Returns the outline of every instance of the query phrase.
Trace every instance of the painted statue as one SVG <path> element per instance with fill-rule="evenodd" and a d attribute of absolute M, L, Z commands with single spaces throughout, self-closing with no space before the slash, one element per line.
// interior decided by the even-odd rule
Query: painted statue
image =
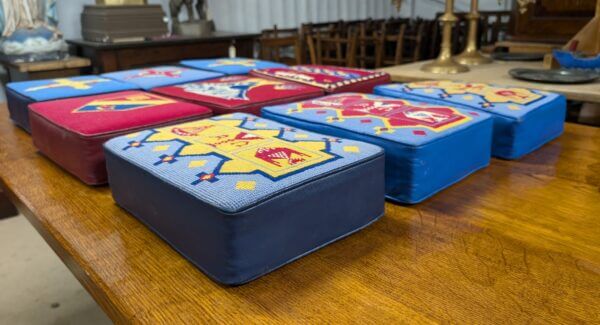
<path fill-rule="evenodd" d="M 22 60 L 32 61 L 36 59 L 48 59 L 43 57 L 48 55 L 55 56 L 59 53 L 66 51 L 66 45 L 60 32 L 57 27 L 58 22 L 56 8 L 56 0 L 0 0 L 0 29 L 2 32 L 0 40 L 0 52 L 10 58 L 19 58 Z"/>
<path fill-rule="evenodd" d="M 194 8 L 193 4 L 194 0 L 170 0 L 170 8 L 171 16 L 173 21 L 178 21 L 178 17 L 180 12 L 183 5 L 185 5 L 187 12 L 189 21 L 195 20 L 194 17 L 195 16 L 193 8 Z M 205 21 L 208 19 L 207 14 L 208 9 L 206 0 L 197 0 L 195 7 L 198 18 L 201 21 Z"/>
<path fill-rule="evenodd" d="M 207 0 L 197 0 L 194 6 L 194 0 L 170 0 L 170 10 L 172 25 L 172 30 L 174 34 L 188 36 L 202 36 L 214 31 L 214 22 L 209 17 Z M 185 5 L 188 17 L 188 21 L 184 22 L 180 22 L 178 18 L 182 8 Z M 198 19 L 195 18 L 197 13 Z M 194 7 L 196 13 L 194 13 Z"/>

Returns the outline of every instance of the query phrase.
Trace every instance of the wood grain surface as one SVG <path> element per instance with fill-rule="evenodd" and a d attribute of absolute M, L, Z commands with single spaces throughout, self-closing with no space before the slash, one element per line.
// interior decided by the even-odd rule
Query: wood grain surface
<path fill-rule="evenodd" d="M 0 107 L 0 175 L 2 186 L 40 233 L 115 322 L 166 323 L 232 322 L 237 323 L 350 323 L 448 322 L 459 323 L 600 323 L 600 129 L 567 124 L 565 135 L 519 161 L 493 160 L 490 166 L 419 205 L 407 206 L 387 204 L 385 216 L 367 229 L 322 249 L 251 283 L 240 287 L 223 287 L 211 281 L 130 215 L 114 204 L 108 187 L 87 187 L 35 151 L 29 136 L 9 122 L 5 107 Z"/>
<path fill-rule="evenodd" d="M 394 82 L 408 82 L 430 80 L 451 80 L 471 82 L 479 82 L 518 87 L 531 88 L 564 94 L 568 99 L 596 103 L 600 103 L 600 79 L 595 82 L 586 84 L 566 85 L 530 82 L 514 79 L 509 75 L 509 71 L 514 68 L 543 69 L 543 62 L 495 61 L 490 64 L 470 67 L 470 71 L 465 73 L 450 75 L 427 73 L 420 70 L 421 66 L 431 61 L 421 61 L 419 62 L 385 68 L 379 70 L 390 74 Z"/>
<path fill-rule="evenodd" d="M 17 63 L 5 62 L 5 64 L 16 69 L 20 72 L 24 73 L 29 72 L 34 72 L 54 70 L 68 69 L 77 68 L 82 68 L 90 66 L 91 62 L 88 58 L 75 57 L 71 57 L 61 60 L 44 61 L 34 62 L 25 62 Z"/>

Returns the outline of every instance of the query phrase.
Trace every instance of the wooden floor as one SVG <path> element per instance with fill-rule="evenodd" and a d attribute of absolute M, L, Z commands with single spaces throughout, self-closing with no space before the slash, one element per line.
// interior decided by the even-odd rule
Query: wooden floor
<path fill-rule="evenodd" d="M 493 160 L 490 166 L 425 202 L 414 206 L 386 205 L 386 216 L 366 229 L 246 285 L 232 288 L 216 285 L 135 219 L 114 204 L 108 188 L 86 186 L 37 153 L 29 136 L 9 123 L 5 107 L 0 107 L 0 179 L 4 189 L 92 295 L 115 321 L 198 323 L 202 321 L 247 323 L 288 322 L 336 323 L 377 321 L 382 323 L 415 322 L 494 323 L 520 322 L 553 323 L 600 323 L 600 129 L 568 124 L 562 137 L 519 161 Z"/>

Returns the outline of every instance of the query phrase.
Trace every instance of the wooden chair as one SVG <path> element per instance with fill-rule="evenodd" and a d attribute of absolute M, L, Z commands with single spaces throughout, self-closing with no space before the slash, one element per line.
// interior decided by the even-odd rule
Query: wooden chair
<path fill-rule="evenodd" d="M 511 11 L 480 11 L 481 19 L 481 24 L 480 28 L 481 34 L 481 46 L 485 46 L 494 45 L 496 42 L 505 40 L 510 28 Z"/>
<path fill-rule="evenodd" d="M 381 52 L 383 51 L 384 41 L 384 35 L 383 31 L 384 21 L 380 20 L 376 21 L 369 20 L 359 24 L 359 30 L 357 38 L 357 42 L 358 52 L 357 59 L 359 67 L 364 68 L 378 68 L 382 66 L 381 58 L 382 58 Z"/>
<path fill-rule="evenodd" d="M 403 63 L 410 63 L 420 61 L 424 52 L 423 48 L 425 33 L 428 23 L 427 21 L 421 19 L 413 21 L 409 24 L 405 33 L 404 40 L 404 48 Z"/>
<path fill-rule="evenodd" d="M 316 52 L 314 42 L 314 36 L 318 33 L 324 34 L 330 37 L 335 35 L 336 30 L 340 30 L 337 22 L 326 22 L 324 23 L 306 23 L 301 25 L 300 32 L 300 41 L 303 45 L 303 49 L 302 53 L 303 63 L 311 63 L 316 61 Z M 309 36 L 313 37 L 313 43 L 309 45 Z"/>
<path fill-rule="evenodd" d="M 303 57 L 303 43 L 301 40 L 300 35 L 297 29 L 278 29 L 276 25 L 271 29 L 263 30 L 259 40 L 260 48 L 260 59 L 284 63 L 290 65 L 301 64 L 304 62 Z"/>
<path fill-rule="evenodd" d="M 396 20 L 394 21 L 390 21 L 385 24 L 382 31 L 382 44 L 379 56 L 378 63 L 382 66 L 398 65 L 403 63 L 404 47 L 404 43 L 406 28 L 406 24 L 404 21 Z M 387 53 L 393 53 L 390 55 Z"/>
<path fill-rule="evenodd" d="M 338 65 L 336 66 L 356 67 L 356 55 L 357 33 L 353 27 L 347 28 L 347 34 L 344 38 L 339 31 L 333 35 L 328 31 L 327 32 L 317 31 L 314 35 L 310 34 L 306 36 L 311 62 L 313 64 Z"/>
<path fill-rule="evenodd" d="M 425 29 L 425 34 L 424 41 L 426 45 L 424 60 L 434 59 L 439 55 L 441 38 L 441 30 L 439 21 L 435 20 L 427 21 L 427 26 Z"/>
<path fill-rule="evenodd" d="M 453 26 L 452 33 L 452 41 L 451 46 L 453 54 L 458 54 L 465 48 L 468 37 L 468 21 L 466 18 L 467 13 L 463 12 L 454 13 L 458 19 L 457 23 Z M 441 33 L 441 26 L 438 18 L 444 13 L 437 13 L 433 24 L 432 25 L 432 37 L 430 41 L 430 46 L 428 52 L 428 59 L 432 59 L 437 57 L 440 51 Z"/>
<path fill-rule="evenodd" d="M 469 22 L 467 18 L 468 13 L 464 12 L 459 12 L 455 14 L 458 18 L 458 22 L 454 25 L 453 29 L 452 42 L 452 54 L 458 54 L 462 52 L 466 46 L 468 39 Z M 481 31 L 479 28 L 479 34 Z"/>

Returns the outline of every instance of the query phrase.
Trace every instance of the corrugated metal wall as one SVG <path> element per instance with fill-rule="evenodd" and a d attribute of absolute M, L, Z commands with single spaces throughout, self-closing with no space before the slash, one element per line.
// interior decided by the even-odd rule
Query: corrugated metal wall
<path fill-rule="evenodd" d="M 369 17 L 376 18 L 385 18 L 398 14 L 389 0 L 214 0 L 210 2 L 211 10 L 218 28 L 225 30 L 238 30 L 259 31 L 272 26 L 276 24 L 282 28 L 296 27 L 305 22 L 317 22 L 342 20 L 364 19 Z M 403 8 L 402 15 L 410 16 L 410 3 Z"/>
<path fill-rule="evenodd" d="M 265 28 L 269 28 L 276 24 L 281 28 L 296 27 L 305 22 L 316 22 L 373 18 L 386 18 L 399 15 L 406 17 L 420 17 L 429 18 L 434 17 L 436 12 L 442 11 L 444 7 L 444 0 L 405 0 L 401 13 L 397 13 L 390 0 L 209 0 L 209 8 L 219 30 L 258 32 Z M 58 10 L 61 29 L 67 38 L 80 38 L 80 16 L 84 4 L 93 4 L 95 0 L 58 0 Z M 512 0 L 503 0 L 504 5 L 498 5 L 497 0 L 480 0 L 480 7 L 484 10 L 495 10 L 508 8 L 508 4 Z M 469 0 L 456 0 L 456 11 L 464 11 L 468 9 Z M 149 0 L 149 3 L 162 4 L 167 14 L 169 0 Z M 183 13 L 181 18 L 186 18 Z"/>
<path fill-rule="evenodd" d="M 394 16 L 431 18 L 444 9 L 444 0 L 405 0 L 401 13 L 397 12 L 390 0 L 209 0 L 209 5 L 218 28 L 224 30 L 232 30 L 259 31 L 272 26 L 276 24 L 282 28 L 296 27 L 305 22 L 321 22 L 326 21 L 363 19 L 368 18 L 387 18 Z M 502 10 L 508 8 L 510 0 L 503 0 L 503 4 L 499 5 L 497 0 L 480 0 L 480 6 L 482 10 Z M 455 11 L 468 11 L 470 0 L 456 0 Z"/>

